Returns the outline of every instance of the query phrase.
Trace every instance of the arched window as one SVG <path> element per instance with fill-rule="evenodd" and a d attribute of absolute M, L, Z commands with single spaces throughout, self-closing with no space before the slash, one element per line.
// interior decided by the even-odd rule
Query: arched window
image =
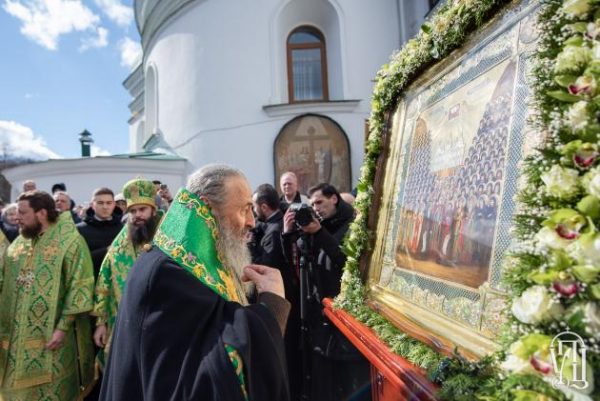
<path fill-rule="evenodd" d="M 324 36 L 320 31 L 312 27 L 306 26 L 302 26 L 294 30 L 289 36 L 287 42 L 288 86 L 289 99 L 290 103 L 308 101 L 328 101 L 327 70 L 325 44 Z"/>

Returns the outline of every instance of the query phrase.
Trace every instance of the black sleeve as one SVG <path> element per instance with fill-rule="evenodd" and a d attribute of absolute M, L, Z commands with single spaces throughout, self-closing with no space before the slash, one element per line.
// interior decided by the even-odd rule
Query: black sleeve
<path fill-rule="evenodd" d="M 272 267 L 281 268 L 285 265 L 287 265 L 286 258 L 283 253 L 283 248 L 282 239 L 279 231 L 272 231 L 265 234 L 260 243 L 261 253 L 258 264 L 261 264 Z"/>
<path fill-rule="evenodd" d="M 251 305 L 246 307 L 234 302 L 228 302 L 170 259 L 162 258 L 158 264 L 149 259 L 161 251 L 152 251 L 139 257 L 130 273 L 125 293 L 121 301 L 118 317 L 101 392 L 101 401 L 165 401 L 194 400 L 217 401 L 245 401 L 238 377 L 223 344 L 229 344 L 238 351 L 243 360 L 250 399 L 270 401 L 288 400 L 282 336 L 278 322 L 269 307 L 264 304 Z"/>
<path fill-rule="evenodd" d="M 346 257 L 341 248 L 341 243 L 347 230 L 347 226 L 346 229 L 339 230 L 333 235 L 328 232 L 325 228 L 321 228 L 318 232 L 313 235 L 314 239 L 313 245 L 315 249 L 322 249 L 329 258 L 336 269 L 341 269 L 344 265 L 346 261 Z"/>

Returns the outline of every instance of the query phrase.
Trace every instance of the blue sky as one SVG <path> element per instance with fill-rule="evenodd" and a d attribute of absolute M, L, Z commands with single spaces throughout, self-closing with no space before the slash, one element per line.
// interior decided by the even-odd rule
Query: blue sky
<path fill-rule="evenodd" d="M 84 128 L 91 132 L 95 141 L 92 153 L 100 155 L 126 153 L 129 149 L 128 126 L 129 111 L 127 106 L 131 99 L 122 83 L 140 57 L 139 38 L 133 17 L 132 0 L 0 0 L 0 122 L 0 158 L 4 152 L 17 156 L 41 159 L 62 157 L 69 158 L 81 156 L 78 135 Z"/>

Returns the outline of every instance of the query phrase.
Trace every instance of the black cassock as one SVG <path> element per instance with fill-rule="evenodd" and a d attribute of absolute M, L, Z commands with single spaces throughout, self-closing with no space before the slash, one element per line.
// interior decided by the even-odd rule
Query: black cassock
<path fill-rule="evenodd" d="M 100 401 L 157 401 L 210 400 L 245 401 L 238 377 L 224 347 L 225 343 L 234 347 L 243 359 L 246 385 L 249 401 L 289 400 L 284 348 L 280 326 L 268 307 L 259 303 L 244 307 L 237 303 L 226 301 L 169 258 L 155 246 L 151 251 L 142 254 L 131 269 L 120 305 L 107 365 L 102 384 Z"/>

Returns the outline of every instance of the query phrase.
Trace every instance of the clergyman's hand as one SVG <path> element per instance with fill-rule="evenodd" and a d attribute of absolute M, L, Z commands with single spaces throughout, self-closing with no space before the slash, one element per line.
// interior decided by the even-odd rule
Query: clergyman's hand
<path fill-rule="evenodd" d="M 106 346 L 107 340 L 107 329 L 106 325 L 102 324 L 97 326 L 93 336 L 95 344 L 99 347 L 103 348 Z"/>
<path fill-rule="evenodd" d="M 66 335 L 66 332 L 62 330 L 58 329 L 57 329 L 53 332 L 51 340 L 45 345 L 46 349 L 51 350 L 51 351 L 56 350 L 62 346 Z"/>
<path fill-rule="evenodd" d="M 279 270 L 267 266 L 251 264 L 244 267 L 243 274 L 241 278 L 244 282 L 252 281 L 254 283 L 259 294 L 263 292 L 271 292 L 285 299 L 285 293 L 282 276 Z"/>

